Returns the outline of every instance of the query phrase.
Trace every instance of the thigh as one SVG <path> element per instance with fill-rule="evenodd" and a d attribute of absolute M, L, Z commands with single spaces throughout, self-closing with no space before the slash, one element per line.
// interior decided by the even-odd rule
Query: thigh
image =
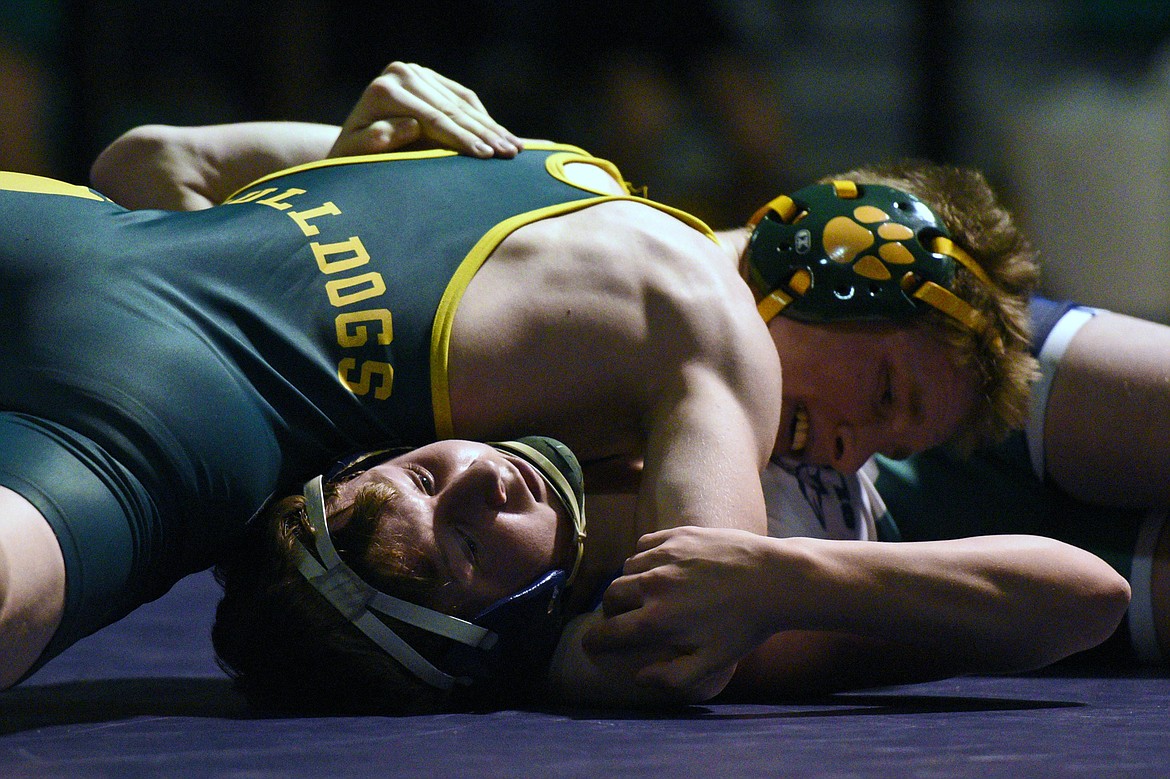
<path fill-rule="evenodd" d="M 1047 474 L 1069 492 L 1085 500 L 1112 505 L 1170 505 L 1170 327 L 1103 311 L 1082 327 L 1069 345 L 1055 375 L 1049 397 L 1044 439 Z"/>
<path fill-rule="evenodd" d="M 20 679 L 41 655 L 59 625 L 63 613 L 65 593 L 65 573 L 63 556 L 55 534 L 42 514 L 22 496 L 0 485 L 0 657 L 5 658 L 0 670 L 0 689 L 10 686 Z"/>

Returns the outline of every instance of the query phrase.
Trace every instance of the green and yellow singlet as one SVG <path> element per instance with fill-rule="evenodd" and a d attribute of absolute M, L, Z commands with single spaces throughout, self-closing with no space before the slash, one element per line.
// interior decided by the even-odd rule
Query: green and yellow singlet
<path fill-rule="evenodd" d="M 569 184 L 562 173 L 565 162 L 592 159 L 573 146 L 533 145 L 514 160 L 480 160 L 437 151 L 324 161 L 268 176 L 213 208 L 199 212 L 128 211 L 89 189 L 21 174 L 0 174 L 0 483 L 23 495 L 47 517 L 62 544 L 67 570 L 66 616 L 42 663 L 75 641 L 166 592 L 178 578 L 207 567 L 270 496 L 289 490 L 349 452 L 396 444 L 422 444 L 450 434 L 445 355 L 459 298 L 476 271 L 509 232 L 533 221 L 612 199 Z"/>

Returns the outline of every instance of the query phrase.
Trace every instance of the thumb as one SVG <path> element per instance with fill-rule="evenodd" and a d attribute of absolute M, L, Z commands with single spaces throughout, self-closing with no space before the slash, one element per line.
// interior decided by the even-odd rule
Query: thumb
<path fill-rule="evenodd" d="M 354 156 L 390 152 L 401 148 L 419 139 L 421 134 L 419 122 L 415 118 L 402 117 L 376 121 L 359 129 L 351 130 L 343 129 L 330 153 L 330 157 Z"/>

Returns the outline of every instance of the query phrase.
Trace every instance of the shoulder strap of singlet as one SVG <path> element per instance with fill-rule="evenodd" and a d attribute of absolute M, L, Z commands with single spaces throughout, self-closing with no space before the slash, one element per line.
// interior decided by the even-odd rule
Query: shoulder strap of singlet
<path fill-rule="evenodd" d="M 1041 480 L 1045 480 L 1045 463 L 1044 440 L 1048 398 L 1058 367 L 1066 349 L 1080 328 L 1095 315 L 1095 310 L 1067 302 L 1052 301 L 1037 296 L 1032 299 L 1030 306 L 1032 325 L 1032 351 L 1039 361 L 1040 375 L 1031 390 L 1029 419 L 1025 429 L 1025 436 L 1034 473 Z"/>

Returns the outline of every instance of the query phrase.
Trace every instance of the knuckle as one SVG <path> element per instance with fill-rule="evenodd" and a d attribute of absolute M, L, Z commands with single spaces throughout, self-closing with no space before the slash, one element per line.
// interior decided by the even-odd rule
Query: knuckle
<path fill-rule="evenodd" d="M 366 89 L 366 96 L 380 101 L 393 99 L 396 87 L 396 82 L 383 75 L 370 82 Z"/>

